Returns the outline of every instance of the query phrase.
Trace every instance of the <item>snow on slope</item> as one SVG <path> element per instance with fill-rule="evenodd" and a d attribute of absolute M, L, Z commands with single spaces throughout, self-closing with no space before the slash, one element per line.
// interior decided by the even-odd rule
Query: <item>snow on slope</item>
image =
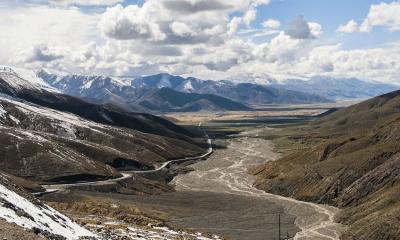
<path fill-rule="evenodd" d="M 184 92 L 189 92 L 194 91 L 194 87 L 192 85 L 191 81 L 187 81 L 184 86 L 183 89 Z"/>
<path fill-rule="evenodd" d="M 71 113 L 65 112 L 60 111 L 44 107 L 31 103 L 24 101 L 20 99 L 5 95 L 0 94 L 0 102 L 4 102 L 13 104 L 18 109 L 32 118 L 36 116 L 41 116 L 46 117 L 52 119 L 53 123 L 57 125 L 61 128 L 65 129 L 65 131 L 71 132 L 71 128 L 75 126 L 88 127 L 105 128 L 109 127 L 108 126 L 96 123 L 82 118 L 78 116 Z M 4 111 L 5 116 L 7 112 L 0 106 L 0 113 Z"/>
<path fill-rule="evenodd" d="M 79 88 L 82 90 L 86 90 L 96 86 L 100 85 L 110 84 L 116 87 L 122 87 L 131 86 L 132 79 L 120 77 L 116 77 L 101 75 L 84 75 L 72 74 L 61 72 L 55 72 L 51 70 L 45 69 L 41 69 L 35 73 L 36 77 L 51 85 L 56 87 L 60 89 L 67 90 L 73 88 Z M 97 82 L 102 82 L 102 84 L 97 84 L 99 85 L 93 84 Z"/>
<path fill-rule="evenodd" d="M 4 119 L 6 117 L 7 111 L 2 107 L 4 106 L 0 105 L 0 118 Z"/>
<path fill-rule="evenodd" d="M 24 89 L 32 89 L 39 90 L 44 89 L 48 91 L 57 92 L 57 90 L 51 86 L 41 79 L 37 77 L 35 72 L 28 70 L 19 68 L 4 66 L 0 66 L 0 78 L 6 82 L 12 87 L 17 90 Z"/>
<path fill-rule="evenodd" d="M 84 236 L 91 237 L 96 237 L 93 233 L 75 223 L 67 217 L 53 209 L 45 205 L 38 205 L 34 204 L 27 199 L 10 190 L 4 186 L 0 184 L 0 218 L 4 219 L 8 222 L 16 224 L 27 229 L 38 228 L 43 231 L 47 231 L 53 234 L 64 236 L 67 239 L 74 240 Z"/>

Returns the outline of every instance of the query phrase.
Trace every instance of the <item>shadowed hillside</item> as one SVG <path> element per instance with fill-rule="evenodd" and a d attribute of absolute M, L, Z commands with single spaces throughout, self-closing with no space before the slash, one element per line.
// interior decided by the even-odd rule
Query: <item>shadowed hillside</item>
<path fill-rule="evenodd" d="M 202 135 L 178 126 L 162 118 L 147 114 L 141 114 L 123 111 L 119 108 L 89 103 L 77 98 L 61 94 L 53 89 L 46 88 L 46 84 L 35 78 L 24 78 L 22 74 L 11 69 L 1 72 L 0 79 L 0 160 L 1 170 L 16 176 L 38 181 L 51 182 L 64 182 L 101 179 L 119 177 L 120 173 L 116 170 L 149 169 L 155 163 L 183 157 L 203 154 L 205 143 L 199 139 Z"/>
<path fill-rule="evenodd" d="M 139 100 L 139 104 L 144 107 L 150 110 L 155 111 L 166 111 L 189 112 L 194 112 L 203 110 L 218 111 L 224 111 L 226 110 L 231 111 L 246 110 L 250 110 L 250 108 L 242 104 L 220 96 L 208 94 L 186 93 L 179 92 L 168 88 L 162 88 L 157 90 L 145 97 Z"/>

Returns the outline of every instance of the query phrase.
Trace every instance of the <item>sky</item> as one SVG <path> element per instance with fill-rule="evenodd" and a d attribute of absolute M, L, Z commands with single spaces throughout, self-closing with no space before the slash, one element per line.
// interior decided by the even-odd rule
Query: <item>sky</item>
<path fill-rule="evenodd" d="M 54 71 L 80 74 L 124 76 L 140 76 L 165 72 L 176 75 L 197 77 L 202 79 L 248 81 L 263 83 L 270 80 L 307 79 L 317 76 L 341 78 L 359 78 L 364 80 L 400 84 L 400 1 L 367 0 L 195 0 L 0 0 L 0 64 L 27 68 L 35 70 L 43 68 Z"/>

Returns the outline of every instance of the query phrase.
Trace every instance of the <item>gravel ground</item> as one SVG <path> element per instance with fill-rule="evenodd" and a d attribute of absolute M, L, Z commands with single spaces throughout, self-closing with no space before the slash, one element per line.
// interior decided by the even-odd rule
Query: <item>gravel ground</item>
<path fill-rule="evenodd" d="M 22 228 L 15 224 L 9 223 L 5 221 L 0 219 L 0 239 L 5 240 L 43 240 L 47 239 L 43 237 L 35 234 L 33 231 Z"/>

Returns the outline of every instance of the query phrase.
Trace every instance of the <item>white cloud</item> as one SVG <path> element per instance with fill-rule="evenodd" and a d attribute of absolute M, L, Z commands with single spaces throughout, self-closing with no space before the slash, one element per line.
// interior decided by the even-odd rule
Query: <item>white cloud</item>
<path fill-rule="evenodd" d="M 39 6 L 19 7 L 9 8 L 0 8 L 0 14 L 2 17 L 2 21 L 0 21 L 0 46 L 0 62 L 4 63 L 9 62 L 22 52 L 26 52 L 33 48 L 41 45 L 50 46 L 64 46 L 72 49 L 80 46 L 88 42 L 97 40 L 99 31 L 97 27 L 98 16 L 93 14 L 83 14 L 79 9 L 75 8 L 61 9 L 41 5 Z"/>
<path fill-rule="evenodd" d="M 92 6 L 107 6 L 114 5 L 118 3 L 122 3 L 124 1 L 122 0 L 49 0 L 48 2 L 55 5 L 62 5 L 66 6 L 71 5 Z M 42 0 L 38 0 L 40 1 Z"/>
<path fill-rule="evenodd" d="M 308 22 L 308 25 L 312 36 L 315 37 L 319 37 L 322 33 L 322 27 L 319 23 L 315 22 Z"/>
<path fill-rule="evenodd" d="M 373 27 L 378 27 L 378 26 L 387 28 L 391 31 L 400 31 L 400 2 L 396 1 L 391 3 L 383 3 L 376 5 L 371 6 L 367 17 L 361 25 L 360 31 L 370 32 Z"/>
<path fill-rule="evenodd" d="M 252 7 L 253 8 L 248 9 L 245 13 L 243 17 L 243 21 L 246 25 L 250 25 L 256 18 L 257 13 L 256 9 Z"/>
<path fill-rule="evenodd" d="M 400 70 L 400 54 L 398 44 L 372 49 L 344 50 L 340 44 L 325 46 L 318 38 L 322 33 L 322 27 L 319 23 L 306 21 L 302 16 L 294 20 L 288 30 L 280 32 L 280 22 L 273 19 L 267 19 L 261 28 L 254 28 L 252 23 L 257 13 L 257 6 L 268 1 L 245 0 L 147 0 L 140 6 L 136 5 L 124 6 L 117 4 L 106 9 L 100 8 L 103 13 L 88 13 L 75 6 L 69 7 L 50 5 L 27 5 L 16 8 L 0 9 L 2 20 L 0 24 L 0 64 L 11 64 L 34 68 L 44 67 L 61 71 L 80 73 L 122 75 L 131 75 L 154 74 L 162 71 L 187 76 L 192 76 L 209 79 L 255 79 L 259 82 L 263 79 L 295 77 L 303 78 L 318 75 L 356 77 L 392 82 L 399 82 L 397 75 Z M 354 26 L 347 24 L 340 31 L 352 31 Z"/>
<path fill-rule="evenodd" d="M 38 45 L 33 47 L 24 52 L 21 52 L 20 55 L 16 56 L 15 59 L 16 62 L 25 62 L 29 63 L 34 62 L 50 62 L 64 57 L 64 53 L 62 49 L 54 48 L 55 47 L 50 47 L 44 44 L 40 44 Z"/>
<path fill-rule="evenodd" d="M 102 31 L 106 36 L 120 40 L 141 39 L 151 40 L 155 41 L 159 41 L 163 40 L 167 37 L 160 29 L 158 24 L 154 22 L 147 12 L 143 10 L 139 6 L 135 5 L 131 5 L 125 8 L 121 5 L 116 5 L 115 7 L 109 8 L 107 10 L 103 15 L 99 24 L 99 26 Z"/>
<path fill-rule="evenodd" d="M 170 27 L 173 33 L 181 37 L 186 37 L 195 35 L 195 33 L 191 30 L 189 26 L 182 22 L 177 22 L 175 21 L 170 24 Z"/>
<path fill-rule="evenodd" d="M 359 27 L 358 23 L 353 20 L 350 20 L 347 24 L 339 26 L 339 29 L 338 27 L 337 32 L 348 33 L 352 33 L 357 32 L 359 31 Z"/>
<path fill-rule="evenodd" d="M 310 39 L 315 37 L 317 36 L 314 36 L 311 30 L 310 24 L 305 20 L 303 16 L 298 16 L 291 22 L 288 28 L 285 32 L 287 35 L 295 39 Z M 316 25 L 313 26 L 316 27 Z"/>
<path fill-rule="evenodd" d="M 280 28 L 281 24 L 280 21 L 273 19 L 270 19 L 266 20 L 262 23 L 263 27 L 272 29 L 276 29 Z"/>
<path fill-rule="evenodd" d="M 400 31 L 400 1 L 396 1 L 391 3 L 382 3 L 375 5 L 371 5 L 369 12 L 367 16 L 360 25 L 352 19 L 347 24 L 339 26 L 337 31 L 346 33 L 363 32 L 370 32 L 376 27 L 382 27 L 386 28 L 390 31 Z"/>
<path fill-rule="evenodd" d="M 242 23 L 242 18 L 238 17 L 233 17 L 229 23 L 228 26 L 228 35 L 231 36 L 235 34 L 236 34 L 240 24 Z"/>
<path fill-rule="evenodd" d="M 180 13 L 175 11 L 177 10 L 171 6 L 165 7 L 164 5 L 173 2 L 168 0 L 148 0 L 142 6 L 132 5 L 125 7 L 118 5 L 107 9 L 103 15 L 99 25 L 102 32 L 111 39 L 121 40 L 146 41 L 161 44 L 194 44 L 206 42 L 216 44 L 221 41 L 227 31 L 227 26 L 229 20 L 225 8 L 218 9 L 210 11 L 203 10 L 199 4 L 203 2 L 199 0 L 194 1 L 193 5 L 194 9 Z"/>

